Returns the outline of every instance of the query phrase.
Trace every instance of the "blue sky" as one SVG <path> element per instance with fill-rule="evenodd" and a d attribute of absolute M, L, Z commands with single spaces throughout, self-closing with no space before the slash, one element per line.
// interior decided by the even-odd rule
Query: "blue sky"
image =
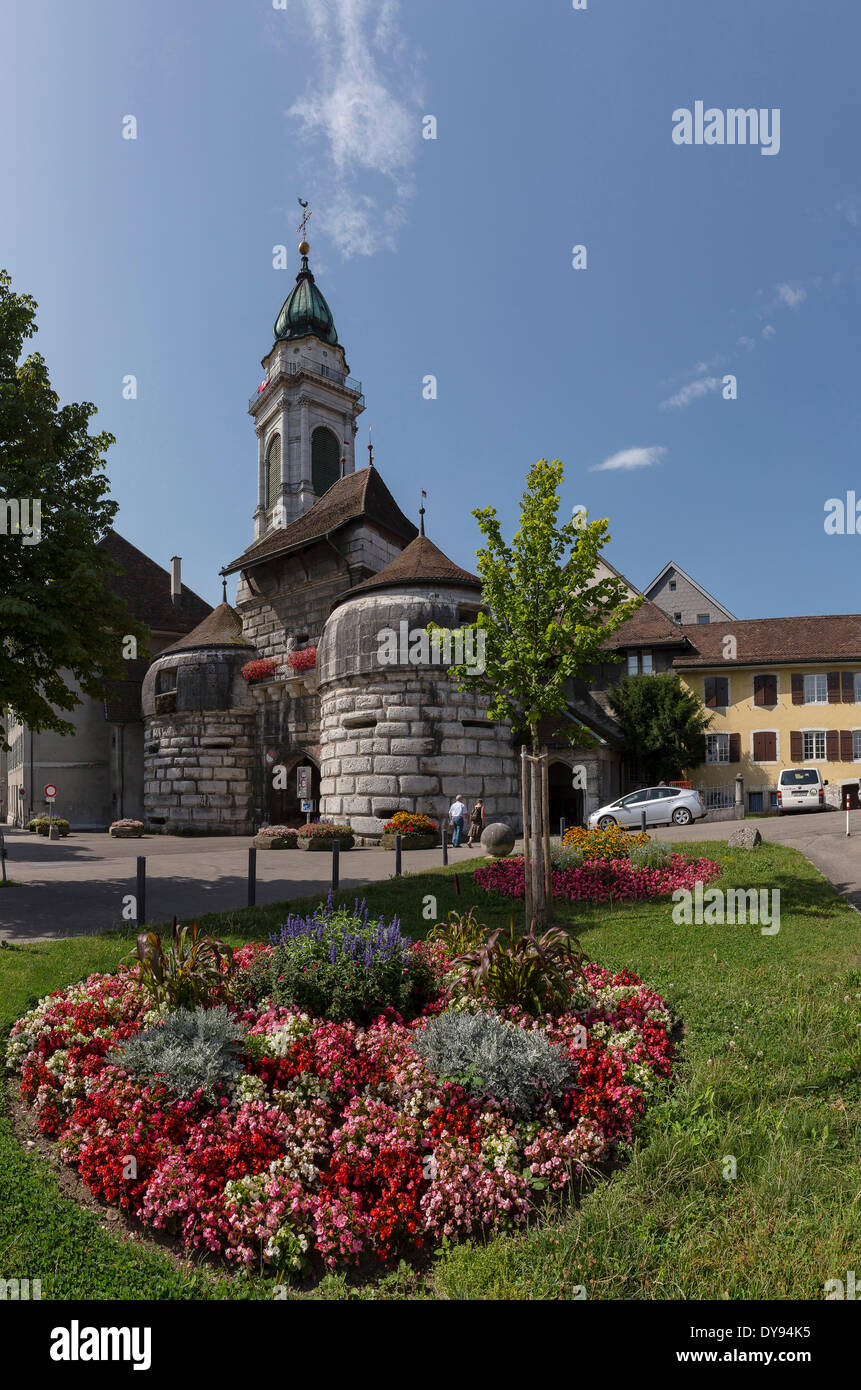
<path fill-rule="evenodd" d="M 0 262 L 40 303 L 37 341 L 62 400 L 92 399 L 116 441 L 107 462 L 122 534 L 163 564 L 180 552 L 185 581 L 213 603 L 221 598 L 217 571 L 251 541 L 257 448 L 248 409 L 278 309 L 294 280 L 298 194 L 312 200 L 311 261 L 367 400 L 358 443 L 373 423 L 377 466 L 403 508 L 415 515 L 422 486 L 428 491 L 428 533 L 456 560 L 471 567 L 479 537 L 470 509 L 495 504 L 511 534 L 525 472 L 538 456 L 565 462 L 564 511 L 579 503 L 612 522 L 607 557 L 639 586 L 674 559 L 740 617 L 857 611 L 861 536 L 824 534 L 825 501 L 860 489 L 858 359 L 861 336 L 861 176 L 857 155 L 861 105 L 857 76 L 861 13 L 857 0 L 729 0 L 713 6 L 682 0 L 590 0 L 584 12 L 565 0 L 288 0 L 281 11 L 268 0 L 148 0 L 138 7 L 99 0 L 13 0 L 0 15 Z M 672 112 L 701 100 L 710 108 L 780 109 L 780 152 L 769 156 L 753 145 L 675 145 Z M 289 246 L 290 270 L 272 269 L 272 246 Z M 422 377 L 438 376 L 438 399 L 422 399 Z M 138 400 L 122 400 L 125 374 L 138 377 Z M 573 245 L 586 244 L 588 269 L 572 269 Z M 420 138 L 426 114 L 438 118 L 438 139 Z M 121 139 L 125 115 L 137 117 L 138 140 Z M 737 376 L 738 400 L 723 400 L 724 375 Z"/>

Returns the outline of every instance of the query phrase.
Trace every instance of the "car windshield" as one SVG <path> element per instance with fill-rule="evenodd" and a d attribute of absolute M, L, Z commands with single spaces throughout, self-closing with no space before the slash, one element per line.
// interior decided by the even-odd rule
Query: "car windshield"
<path fill-rule="evenodd" d="M 780 778 L 780 786 L 805 786 L 816 785 L 819 780 L 819 775 L 816 769 L 796 769 L 782 772 Z"/>

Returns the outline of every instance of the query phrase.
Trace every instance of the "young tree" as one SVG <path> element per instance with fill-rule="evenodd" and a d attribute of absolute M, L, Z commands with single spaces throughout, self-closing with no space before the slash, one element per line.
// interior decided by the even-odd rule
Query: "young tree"
<path fill-rule="evenodd" d="M 108 578 L 117 568 L 99 542 L 109 529 L 118 505 L 110 499 L 103 455 L 114 439 L 108 433 L 88 434 L 88 422 L 96 407 L 88 403 L 60 406 L 41 354 L 33 353 L 20 362 L 25 341 L 36 333 L 36 303 L 29 295 L 13 292 L 10 275 L 0 269 L 0 709 L 11 708 L 30 729 L 72 733 L 75 726 L 58 712 L 72 710 L 81 700 L 67 682 L 69 676 L 88 696 L 101 697 L 104 677 L 123 676 L 123 636 L 144 642 L 147 630 L 132 617 L 123 601 L 108 589 Z"/>
<path fill-rule="evenodd" d="M 696 695 L 683 686 L 677 672 L 667 672 L 656 675 L 625 676 L 612 686 L 608 696 L 610 706 L 620 725 L 628 750 L 636 758 L 644 779 L 652 783 L 679 778 L 685 770 L 701 764 L 705 757 L 705 731 L 713 717 L 707 714 Z"/>
<path fill-rule="evenodd" d="M 531 754 L 522 761 L 527 777 L 531 836 L 524 836 L 527 861 L 527 927 L 547 921 L 550 855 L 546 794 L 539 763 L 539 724 L 543 717 L 561 714 L 566 709 L 569 682 L 598 661 L 614 659 L 601 649 L 611 634 L 638 609 L 643 599 L 630 597 L 622 580 L 612 577 L 595 580 L 600 551 L 609 539 L 607 518 L 588 522 L 581 512 L 561 526 L 557 523 L 564 466 L 558 461 L 539 460 L 530 470 L 521 502 L 520 526 L 510 546 L 504 542 L 495 507 L 474 510 L 473 514 L 487 543 L 476 553 L 485 609 L 471 627 L 484 635 L 484 669 L 480 672 L 463 665 L 451 669 L 461 686 L 490 696 L 489 718 L 510 721 L 526 738 Z"/>

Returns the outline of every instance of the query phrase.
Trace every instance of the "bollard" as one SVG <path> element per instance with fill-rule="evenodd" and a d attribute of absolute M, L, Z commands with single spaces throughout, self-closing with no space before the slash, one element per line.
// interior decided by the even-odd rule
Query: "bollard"
<path fill-rule="evenodd" d="M 641 814 L 641 832 L 645 834 L 646 832 L 646 811 L 642 809 Z"/>
<path fill-rule="evenodd" d="M 447 834 L 446 827 L 442 826 L 442 863 L 445 867 L 448 863 L 448 855 Z"/>
<path fill-rule="evenodd" d="M 395 838 L 395 876 L 401 876 L 402 868 L 402 858 L 401 835 L 398 831 Z"/>
<path fill-rule="evenodd" d="M 137 924 L 139 928 L 144 926 L 146 922 L 146 858 L 140 855 L 137 859 L 136 911 Z"/>
<path fill-rule="evenodd" d="M 340 845 L 339 840 L 335 838 L 332 845 L 332 889 L 333 893 L 337 891 L 339 886 L 339 863 Z"/>
<path fill-rule="evenodd" d="M 563 817 L 560 820 L 560 840 L 561 842 L 564 838 L 566 826 L 566 821 Z"/>
<path fill-rule="evenodd" d="M 256 847 L 251 846 L 248 851 L 247 892 L 247 906 L 252 907 L 256 905 L 256 856 L 257 852 Z"/>

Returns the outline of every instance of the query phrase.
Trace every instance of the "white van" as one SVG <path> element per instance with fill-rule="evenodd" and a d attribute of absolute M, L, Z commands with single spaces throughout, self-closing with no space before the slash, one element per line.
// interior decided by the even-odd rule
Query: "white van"
<path fill-rule="evenodd" d="M 802 768 L 783 769 L 779 774 L 777 796 L 778 816 L 793 810 L 825 810 L 825 787 L 829 783 L 823 782 L 819 768 L 806 767 Z"/>

